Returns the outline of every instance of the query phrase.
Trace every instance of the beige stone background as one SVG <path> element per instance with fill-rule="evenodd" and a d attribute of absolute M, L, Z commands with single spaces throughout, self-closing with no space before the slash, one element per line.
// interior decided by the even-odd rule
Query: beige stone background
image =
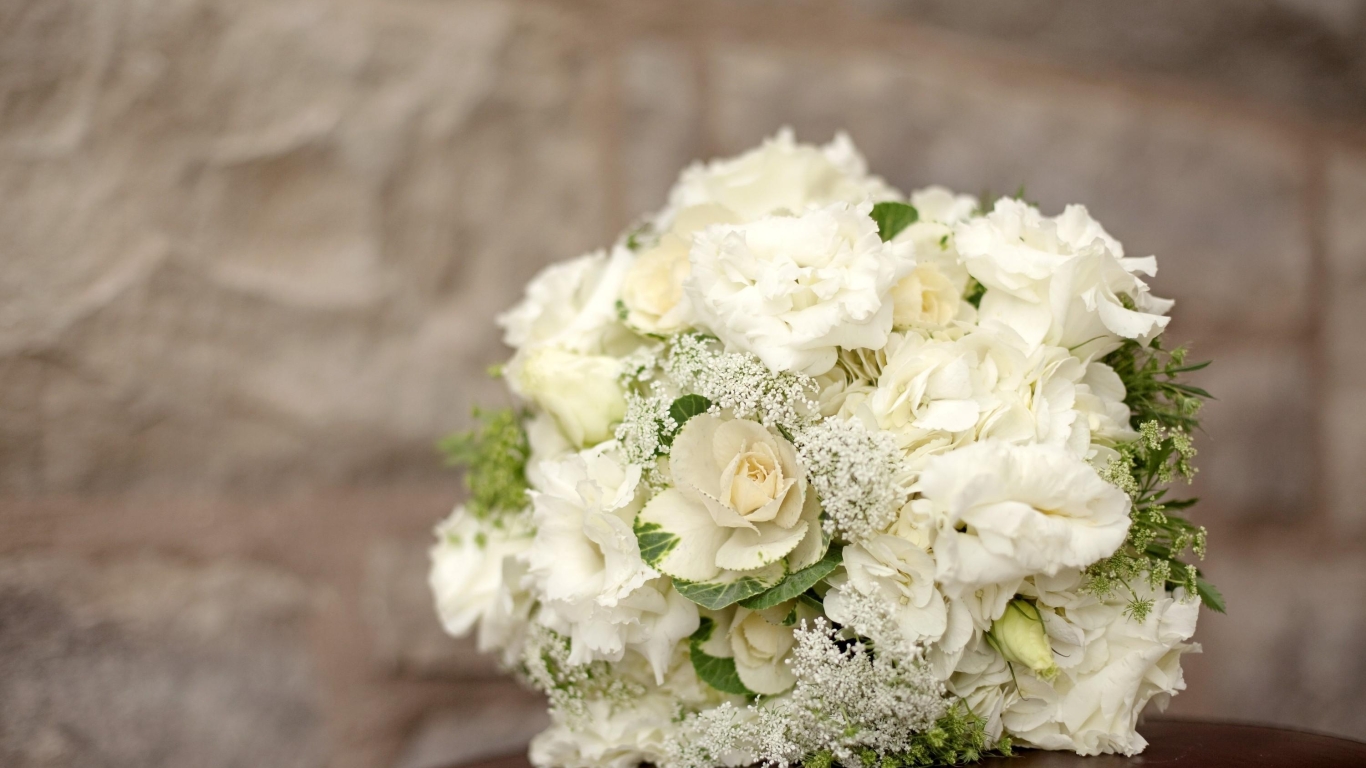
<path fill-rule="evenodd" d="M 657 206 L 685 161 L 742 150 L 785 123 L 813 142 L 846 127 L 880 173 L 904 189 L 939 181 L 967 191 L 1026 189 L 1049 210 L 1082 201 L 1134 252 L 1160 256 L 1159 292 L 1179 299 L 1170 335 L 1218 361 L 1201 378 L 1221 398 L 1207 409 L 1198 513 L 1213 533 L 1208 573 L 1228 594 L 1229 616 L 1205 615 L 1179 714 L 1283 723 L 1366 738 L 1366 122 L 1366 3 L 1350 0 L 784 2 L 599 0 L 0 0 L 0 764 L 7 766 L 317 766 L 426 768 L 519 745 L 541 723 L 540 706 L 435 627 L 424 586 L 427 532 L 460 496 L 459 478 L 439 465 L 432 441 L 465 424 L 471 404 L 505 397 L 481 372 L 503 354 L 490 319 L 540 266 L 605 243 L 637 214 Z"/>

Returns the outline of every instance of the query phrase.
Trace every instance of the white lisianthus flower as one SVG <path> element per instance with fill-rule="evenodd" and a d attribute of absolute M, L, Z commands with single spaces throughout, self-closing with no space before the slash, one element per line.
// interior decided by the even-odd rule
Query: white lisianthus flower
<path fill-rule="evenodd" d="M 430 549 L 429 585 L 435 597 L 438 616 L 445 631 L 454 636 L 464 636 L 479 623 L 478 646 L 481 652 L 510 648 L 525 625 L 531 602 L 519 580 L 520 566 L 516 558 L 530 547 L 532 540 L 528 526 L 517 524 L 495 526 L 483 523 L 461 505 L 436 528 L 437 543 Z"/>
<path fill-rule="evenodd" d="M 821 510 L 791 443 L 758 423 L 739 419 L 725 421 L 707 413 L 690 418 L 672 443 L 670 470 L 675 487 L 657 494 L 642 511 L 639 523 L 658 526 L 663 532 L 677 536 L 677 543 L 656 562 L 660 570 L 675 578 L 698 582 L 712 581 L 727 572 L 751 571 L 783 563 L 793 572 L 814 563 L 822 555 L 823 541 L 818 519 Z"/>
<path fill-rule="evenodd" d="M 626 325 L 645 333 L 669 334 L 684 330 L 691 322 L 691 314 L 683 290 L 683 284 L 690 273 L 689 253 L 694 233 L 713 224 L 738 222 L 738 218 L 726 208 L 711 203 L 684 209 L 676 216 L 671 230 L 663 234 L 655 245 L 641 253 L 631 265 L 622 284 L 621 299 L 627 310 Z"/>
<path fill-rule="evenodd" d="M 1052 642 L 1059 651 L 1060 674 L 1050 683 L 1019 667 L 1015 672 L 1021 692 L 1003 709 L 1002 720 L 1007 730 L 1024 745 L 1047 749 L 1066 749 L 1082 755 L 1113 753 L 1133 755 L 1145 748 L 1147 742 L 1136 730 L 1138 718 L 1151 700 L 1161 707 L 1185 686 L 1180 665 L 1181 654 L 1198 651 L 1200 646 L 1186 642 L 1194 635 L 1200 603 L 1178 589 L 1174 594 L 1153 591 L 1146 583 L 1135 583 L 1136 597 L 1153 600 L 1153 608 L 1141 623 L 1123 614 L 1129 594 L 1105 602 L 1079 625 L 1049 609 L 1041 610 Z"/>
<path fill-rule="evenodd" d="M 1136 339 L 1146 343 L 1166 328 L 1171 301 L 1152 297 L 1138 274 L 1155 275 L 1155 258 L 1124 258 L 1122 248 L 1080 205 L 1068 206 L 1060 216 L 1049 218 L 1022 201 L 1001 198 L 989 215 L 960 223 L 955 229 L 955 242 L 969 273 L 987 288 L 979 309 L 982 320 L 998 319 L 1012 328 L 1031 346 L 1045 343 L 1065 348 L 1082 358 L 1098 357 L 1118 347 L 1122 339 Z"/>
<path fill-rule="evenodd" d="M 1123 542 L 1129 526 L 1129 498 L 1123 493 L 1101 479 L 1090 465 L 1062 448 L 1042 445 L 1017 446 L 986 440 L 931 459 L 918 479 L 919 503 L 936 519 L 938 530 L 934 544 L 938 580 L 951 596 L 1036 573 L 1053 574 L 1064 568 L 1082 568 L 1112 554 Z"/>
<path fill-rule="evenodd" d="M 903 637 L 910 642 L 933 643 L 944 635 L 948 625 L 948 610 L 943 597 L 934 583 L 935 562 L 928 552 L 898 536 L 882 534 L 860 545 L 847 545 L 843 551 L 844 574 L 829 580 L 833 588 L 826 596 L 824 603 L 826 614 L 837 623 L 849 624 L 854 617 L 848 611 L 846 590 L 853 590 L 863 595 L 875 597 L 885 605 L 886 613 L 894 619 Z"/>
<path fill-rule="evenodd" d="M 670 194 L 668 207 L 658 216 L 657 223 L 662 227 L 670 227 L 680 211 L 690 207 L 710 204 L 725 207 L 742 221 L 751 221 L 778 212 L 797 214 L 811 207 L 843 202 L 852 204 L 896 199 L 900 195 L 879 178 L 868 175 L 865 161 L 846 134 L 837 134 L 834 140 L 823 147 L 796 143 L 791 129 L 785 128 L 756 149 L 734 158 L 695 164 L 684 171 Z"/>
<path fill-rule="evenodd" d="M 729 346 L 757 355 L 771 370 L 820 375 L 835 365 L 838 348 L 876 348 L 885 345 L 895 311 L 888 295 L 892 287 L 915 266 L 911 246 L 883 243 L 869 214 L 871 207 L 836 204 L 794 216 L 771 216 L 743 225 L 715 225 L 696 235 L 690 256 L 692 271 L 684 286 L 700 325 L 712 331 Z"/>
<path fill-rule="evenodd" d="M 520 352 L 508 366 L 507 377 L 514 391 L 531 400 L 553 416 L 565 436 L 575 448 L 592 446 L 612 438 L 616 426 L 626 414 L 626 401 L 618 381 L 621 365 L 617 358 L 571 352 L 550 346 L 536 346 Z"/>
<path fill-rule="evenodd" d="M 619 321 L 616 306 L 624 279 L 633 259 L 631 252 L 620 245 L 610 252 L 600 251 L 545 267 L 528 285 L 525 296 L 520 303 L 497 318 L 498 325 L 504 329 L 504 340 L 507 345 L 519 350 L 532 345 L 549 345 L 586 354 L 619 354 L 634 346 L 633 337 Z"/>
<path fill-rule="evenodd" d="M 570 663 L 580 664 L 595 660 L 619 661 L 630 646 L 647 656 L 661 677 L 675 643 L 695 631 L 699 621 L 695 606 L 675 594 L 659 573 L 643 561 L 632 524 L 640 506 L 640 466 L 622 464 L 615 454 L 616 444 L 608 442 L 559 462 L 546 462 L 541 468 L 546 490 L 531 492 L 536 537 L 524 556 L 542 604 L 540 622 L 571 639 Z"/>

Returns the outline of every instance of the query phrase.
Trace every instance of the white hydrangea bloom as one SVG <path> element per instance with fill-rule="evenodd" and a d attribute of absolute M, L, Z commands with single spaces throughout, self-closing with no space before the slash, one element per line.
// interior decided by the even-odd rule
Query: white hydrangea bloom
<path fill-rule="evenodd" d="M 865 596 L 873 597 L 885 605 L 884 611 L 895 620 L 903 637 L 912 642 L 934 643 L 943 636 L 948 626 L 948 610 L 944 598 L 934 583 L 935 563 L 929 553 L 908 541 L 892 535 L 880 535 L 860 545 L 848 545 L 843 551 L 843 574 L 831 579 L 832 590 L 827 594 L 824 604 L 827 615 L 840 624 L 849 624 L 852 620 L 847 610 L 848 591 L 854 590 Z"/>
<path fill-rule="evenodd" d="M 1037 573 L 1054 574 L 1065 568 L 1082 568 L 1113 553 L 1123 542 L 1129 526 L 1129 498 L 1101 479 L 1090 465 L 1062 448 L 1043 445 L 1016 446 L 995 441 L 979 442 L 929 460 L 919 479 L 918 489 L 924 498 L 917 501 L 938 524 L 934 545 L 938 580 L 950 595 L 960 595 L 984 585 L 995 584 Z"/>
<path fill-rule="evenodd" d="M 676 643 L 696 630 L 699 621 L 695 606 L 677 595 L 659 573 L 643 561 L 632 525 L 642 503 L 639 494 L 641 467 L 621 464 L 612 441 L 557 462 L 545 462 L 540 469 L 546 488 L 531 492 L 536 535 L 525 556 L 542 605 L 539 621 L 571 639 L 570 663 L 581 664 L 596 660 L 619 661 L 629 646 L 637 647 L 654 662 L 657 675 L 663 675 L 663 666 Z"/>
<path fill-rule="evenodd" d="M 772 370 L 818 375 L 834 366 L 838 348 L 877 348 L 885 344 L 892 325 L 893 306 L 887 297 L 892 286 L 915 267 L 911 247 L 882 242 L 868 205 L 835 204 L 794 216 L 769 216 L 744 225 L 715 225 L 696 235 L 690 256 L 692 271 L 684 286 L 700 325 L 718 335 L 728 346 L 757 355 Z"/>
<path fill-rule="evenodd" d="M 900 195 L 879 178 L 868 175 L 865 161 L 846 134 L 840 133 L 828 144 L 822 147 L 797 143 L 790 128 L 785 128 L 757 148 L 737 157 L 695 164 L 684 171 L 669 196 L 669 205 L 657 216 L 656 225 L 661 230 L 669 229 L 680 210 L 701 205 L 716 205 L 726 208 L 742 221 L 752 221 L 774 213 L 798 214 L 811 207 L 843 202 L 852 204 L 897 199 Z"/>
<path fill-rule="evenodd" d="M 988 216 L 959 223 L 955 229 L 956 246 L 969 272 L 987 288 L 979 309 L 982 320 L 997 319 L 1012 327 L 1030 346 L 1045 343 L 1071 350 L 1081 358 L 1098 357 L 1118 347 L 1123 339 L 1149 341 L 1166 328 L 1171 301 L 1152 297 L 1138 274 L 1151 276 L 1157 271 L 1155 258 L 1124 258 L 1122 247 L 1079 205 L 1068 206 L 1062 215 L 1050 218 L 1024 202 L 1002 197 Z"/>

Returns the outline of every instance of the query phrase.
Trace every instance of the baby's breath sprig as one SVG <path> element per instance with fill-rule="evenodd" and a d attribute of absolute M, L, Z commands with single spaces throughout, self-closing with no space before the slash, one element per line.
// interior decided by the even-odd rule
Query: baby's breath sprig
<path fill-rule="evenodd" d="M 644 687 L 616 673 L 608 662 L 596 661 L 586 664 L 570 664 L 571 643 L 569 639 L 534 621 L 529 627 L 522 663 L 516 672 L 527 683 L 546 695 L 553 713 L 571 723 L 588 716 L 588 702 L 602 700 L 624 705 L 644 694 Z"/>
<path fill-rule="evenodd" d="M 888 432 L 868 430 L 859 420 L 830 418 L 799 431 L 794 437 L 796 447 L 825 511 L 824 526 L 827 534 L 848 542 L 864 541 L 883 531 L 895 521 L 898 511 L 909 495 L 908 487 L 901 481 L 903 458 L 894 440 Z"/>
<path fill-rule="evenodd" d="M 672 337 L 662 364 L 664 371 L 681 391 L 700 395 L 708 399 L 716 409 L 730 411 L 735 418 L 753 418 L 768 426 L 795 433 L 812 420 L 819 409 L 814 397 L 818 388 L 811 378 L 795 372 L 774 372 L 754 355 L 720 350 L 714 337 L 696 333 L 686 333 Z"/>

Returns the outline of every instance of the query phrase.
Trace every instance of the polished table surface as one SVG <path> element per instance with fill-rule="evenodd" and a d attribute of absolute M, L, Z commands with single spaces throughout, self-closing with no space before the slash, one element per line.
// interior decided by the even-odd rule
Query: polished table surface
<path fill-rule="evenodd" d="M 1138 730 L 1151 742 L 1144 754 L 1130 758 L 1117 756 L 1081 757 L 1068 753 L 1020 750 L 1012 758 L 994 758 L 976 764 L 985 768 L 1144 768 L 1175 766 L 1182 768 L 1288 768 L 1298 766 L 1317 768 L 1366 768 L 1366 743 L 1304 732 L 1263 726 L 1160 720 L 1143 724 Z M 529 764 L 523 753 L 467 764 L 466 768 L 528 768 Z"/>

